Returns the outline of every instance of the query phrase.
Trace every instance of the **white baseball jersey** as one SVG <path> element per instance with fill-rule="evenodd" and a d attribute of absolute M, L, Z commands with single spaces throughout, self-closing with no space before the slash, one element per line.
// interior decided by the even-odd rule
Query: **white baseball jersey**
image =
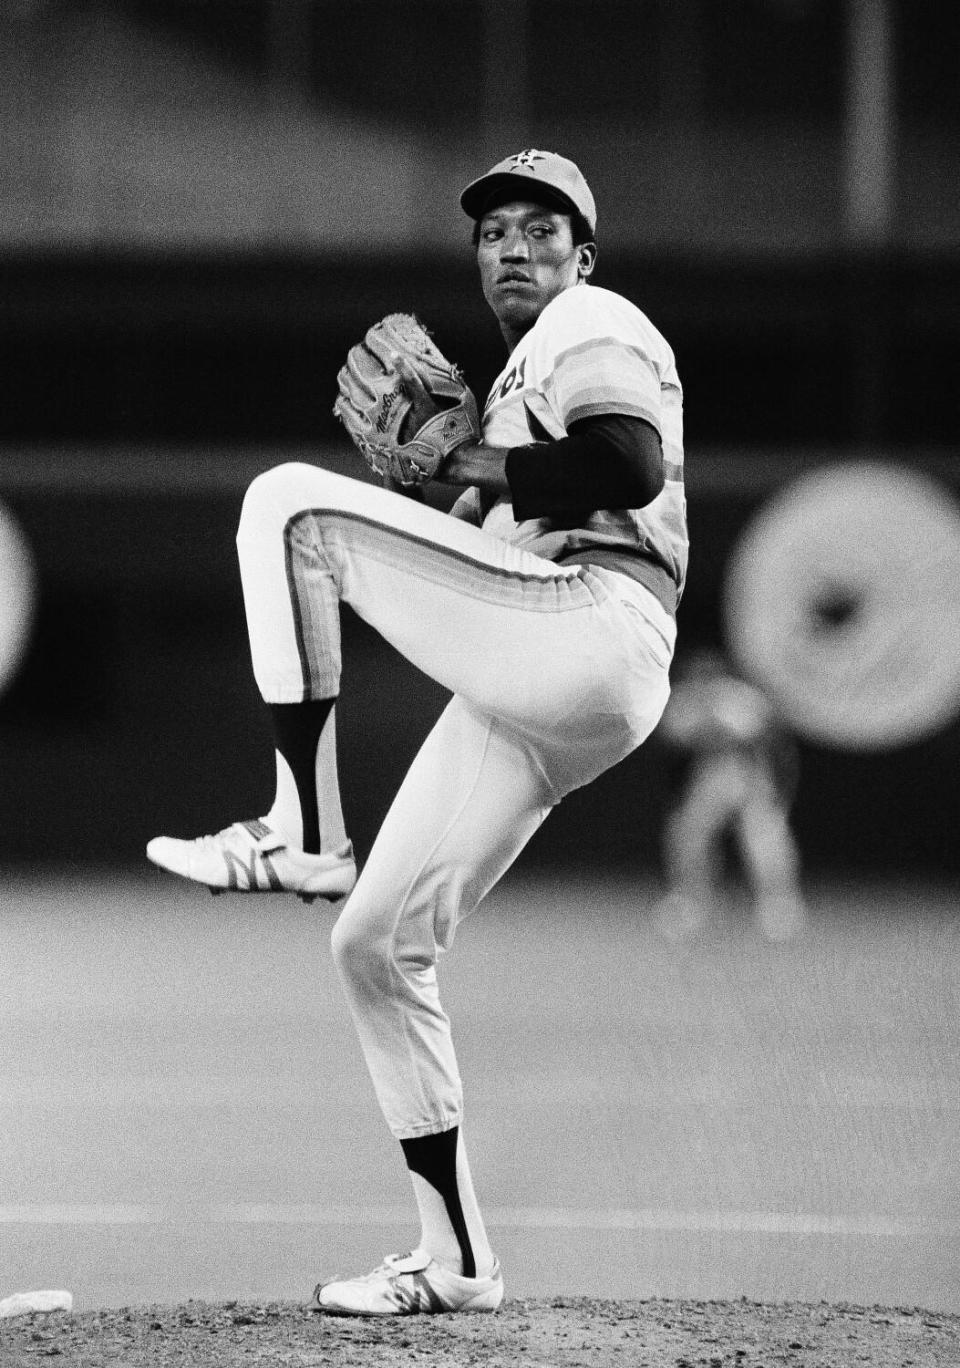
<path fill-rule="evenodd" d="M 518 344 L 491 389 L 484 412 L 483 440 L 491 446 L 509 448 L 566 436 L 571 421 L 614 413 L 637 417 L 651 424 L 662 438 L 665 484 L 659 497 L 642 509 L 597 510 L 578 528 L 557 527 L 546 517 L 517 522 L 508 496 L 502 497 L 482 519 L 484 529 L 515 545 L 554 561 L 596 561 L 639 578 L 638 561 L 649 560 L 665 568 L 676 584 L 678 598 L 684 584 L 688 554 L 683 468 L 682 390 L 671 347 L 646 316 L 625 298 L 604 288 L 583 284 L 566 290 L 551 301 Z"/>

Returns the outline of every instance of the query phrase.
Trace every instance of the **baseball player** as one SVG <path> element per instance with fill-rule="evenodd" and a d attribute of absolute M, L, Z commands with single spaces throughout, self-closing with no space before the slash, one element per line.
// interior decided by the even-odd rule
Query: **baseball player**
<path fill-rule="evenodd" d="M 807 918 L 799 883 L 799 857 L 788 816 L 796 780 L 797 751 L 766 696 L 751 683 L 734 675 L 718 652 L 702 649 L 685 661 L 657 734 L 685 761 L 685 776 L 678 799 L 668 815 L 664 832 L 664 855 L 669 891 L 656 910 L 656 920 L 668 937 L 679 938 L 701 927 L 724 891 L 724 837 L 729 837 L 746 882 L 757 927 L 770 940 L 787 940 L 802 930 Z"/>
<path fill-rule="evenodd" d="M 496 164 L 462 191 L 461 206 L 473 222 L 480 283 L 510 353 L 479 422 L 472 394 L 436 406 L 422 371 L 431 345 L 423 338 L 407 347 L 389 319 L 369 331 L 340 372 L 337 413 L 388 489 L 303 464 L 286 464 L 257 477 L 246 494 L 237 539 L 254 674 L 276 729 L 276 794 L 267 814 L 194 841 L 157 837 L 146 849 L 155 864 L 214 888 L 347 899 L 332 934 L 333 952 L 380 1105 L 411 1175 L 422 1230 L 412 1254 L 390 1256 L 370 1274 L 318 1285 L 312 1305 L 318 1311 L 362 1315 L 497 1309 L 504 1286 L 475 1195 L 462 1132 L 463 1093 L 448 1020 L 438 992 L 437 964 L 464 919 L 506 871 L 555 804 L 629 754 L 652 732 L 664 709 L 687 558 L 682 462 L 682 393 L 671 349 L 652 323 L 625 298 L 589 283 L 596 259 L 595 201 L 578 167 L 559 154 L 528 148 Z M 333 712 L 340 681 L 339 602 L 346 602 L 404 656 L 454 694 L 407 773 L 358 878 L 340 813 Z M 428 476 L 465 488 L 449 515 L 424 503 L 420 483 Z"/>

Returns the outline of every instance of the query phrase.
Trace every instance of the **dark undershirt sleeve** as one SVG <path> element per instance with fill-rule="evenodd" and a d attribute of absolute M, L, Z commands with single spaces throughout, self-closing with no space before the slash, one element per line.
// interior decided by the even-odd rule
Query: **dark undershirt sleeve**
<path fill-rule="evenodd" d="M 639 418 L 618 414 L 606 414 L 574 421 L 565 438 L 510 449 L 506 459 L 506 475 L 516 520 L 544 518 L 572 527 L 597 509 L 640 508 L 652 501 L 664 487 L 661 440 L 652 425 Z"/>

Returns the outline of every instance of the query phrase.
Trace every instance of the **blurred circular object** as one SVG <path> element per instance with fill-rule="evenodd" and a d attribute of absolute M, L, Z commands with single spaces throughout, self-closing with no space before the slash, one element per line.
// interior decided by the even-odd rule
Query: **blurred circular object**
<path fill-rule="evenodd" d="M 960 513 L 949 489 L 923 474 L 881 463 L 860 462 L 822 467 L 797 480 L 767 502 L 746 527 L 732 553 L 725 576 L 723 610 L 727 647 L 741 669 L 767 692 L 799 736 L 844 750 L 881 750 L 912 742 L 944 726 L 960 707 Z"/>
<path fill-rule="evenodd" d="M 25 535 L 9 509 L 0 501 L 0 694 L 6 688 L 21 663 L 29 638 L 35 611 L 37 578 L 32 554 Z"/>

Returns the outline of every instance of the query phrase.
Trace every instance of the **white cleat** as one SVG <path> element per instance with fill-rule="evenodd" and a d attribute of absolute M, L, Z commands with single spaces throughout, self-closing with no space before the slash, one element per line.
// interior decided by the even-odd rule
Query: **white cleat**
<path fill-rule="evenodd" d="M 237 823 L 216 834 L 185 841 L 163 836 L 152 839 L 146 846 L 147 857 L 160 868 L 209 887 L 214 894 L 229 891 L 248 893 L 295 892 L 307 903 L 318 897 L 333 901 L 346 896 L 356 883 L 356 868 L 350 843 L 330 854 L 309 854 L 289 845 L 284 837 L 270 828 L 261 818 Z"/>
<path fill-rule="evenodd" d="M 336 1315 L 371 1316 L 394 1316 L 459 1312 L 495 1312 L 503 1300 L 504 1288 L 499 1263 L 495 1264 L 490 1276 L 469 1278 L 454 1273 L 437 1264 L 426 1251 L 419 1249 L 407 1255 L 389 1254 L 382 1265 L 367 1275 L 317 1285 L 308 1310 Z"/>

